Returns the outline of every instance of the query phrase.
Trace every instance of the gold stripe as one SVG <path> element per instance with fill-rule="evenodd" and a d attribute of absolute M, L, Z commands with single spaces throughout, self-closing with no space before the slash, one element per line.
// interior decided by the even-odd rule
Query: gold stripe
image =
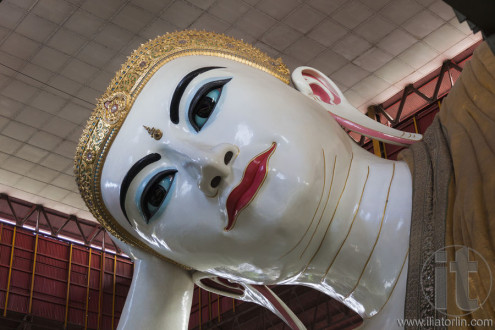
<path fill-rule="evenodd" d="M 413 120 L 415 131 L 415 133 L 419 133 L 419 131 L 416 118 L 417 117 L 413 116 Z"/>
<path fill-rule="evenodd" d="M 345 190 L 348 180 L 350 172 L 351 166 L 352 168 L 353 157 L 353 153 L 351 153 L 351 159 L 348 170 L 344 186 L 342 190 L 337 203 L 335 207 L 330 221 L 328 224 L 323 237 L 320 242 L 319 246 L 306 266 L 304 270 L 306 270 L 318 253 L 322 246 L 329 229 L 330 226 L 333 221 L 341 199 Z"/>
<path fill-rule="evenodd" d="M 370 319 L 375 316 L 379 314 L 383 309 L 390 299 L 394 291 L 399 279 L 401 275 L 407 259 L 409 251 L 409 249 L 408 249 L 405 256 L 401 269 L 397 277 L 390 293 L 390 294 L 385 302 L 382 306 L 377 313 L 366 319 Z"/>
<path fill-rule="evenodd" d="M 364 195 L 364 191 L 366 187 L 369 176 L 370 169 L 368 165 L 367 175 L 359 201 L 358 205 L 349 229 L 345 238 L 341 244 L 339 248 L 332 261 L 328 267 L 321 281 L 323 282 L 323 281 L 327 275 L 330 269 L 337 257 L 346 241 L 349 236 L 356 218 L 359 210 L 363 195 Z"/>
<path fill-rule="evenodd" d="M 326 182 L 326 163 L 325 154 L 323 149 L 322 147 L 323 161 L 323 177 L 324 177 L 322 189 L 320 199 L 311 221 L 305 232 L 301 237 L 299 241 L 297 242 L 293 248 L 292 248 L 281 257 L 282 258 L 284 257 L 294 250 L 302 241 L 308 232 L 311 227 L 313 223 L 320 206 L 321 202 L 323 198 Z"/>
<path fill-rule="evenodd" d="M 36 233 L 35 246 L 33 260 L 33 266 L 30 291 L 29 305 L 28 310 L 28 314 L 31 314 L 32 308 L 32 303 L 34 284 L 35 275 L 36 263 L 37 255 L 38 241 L 39 235 L 37 231 Z"/>
<path fill-rule="evenodd" d="M 377 139 L 372 139 L 373 149 L 375 155 L 379 157 L 382 157 L 380 147 L 380 141 L 376 140 Z"/>
<path fill-rule="evenodd" d="M 388 204 L 389 195 L 390 193 L 391 187 L 395 173 L 395 163 L 393 163 L 393 171 L 390 182 L 388 190 L 384 208 L 378 234 L 372 249 L 365 264 L 361 273 L 355 285 L 351 290 L 349 294 L 345 297 L 348 298 L 357 287 L 358 286 L 361 279 L 370 260 L 376 246 L 380 236 L 383 224 L 384 218 Z"/>
<path fill-rule="evenodd" d="M 308 248 L 315 235 L 318 228 L 320 224 L 326 209 L 332 189 L 333 181 L 335 174 L 336 162 L 337 156 L 335 156 L 334 161 L 334 163 L 331 181 L 326 201 L 322 213 L 318 222 L 315 228 L 311 237 L 306 246 L 302 252 L 300 256 L 300 260 Z M 308 267 L 306 266 L 305 270 Z"/>

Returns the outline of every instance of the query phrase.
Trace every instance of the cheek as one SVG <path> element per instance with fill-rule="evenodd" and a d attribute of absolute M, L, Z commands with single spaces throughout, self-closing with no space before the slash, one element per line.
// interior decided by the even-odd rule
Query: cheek
<path fill-rule="evenodd" d="M 221 209 L 216 198 L 208 198 L 198 189 L 197 185 L 184 175 L 183 177 L 177 177 L 178 182 L 173 197 L 160 218 L 154 220 L 150 225 L 152 228 L 150 233 L 164 242 L 172 251 L 179 252 L 195 252 L 198 246 L 204 247 L 213 243 L 222 232 L 225 222 Z"/>

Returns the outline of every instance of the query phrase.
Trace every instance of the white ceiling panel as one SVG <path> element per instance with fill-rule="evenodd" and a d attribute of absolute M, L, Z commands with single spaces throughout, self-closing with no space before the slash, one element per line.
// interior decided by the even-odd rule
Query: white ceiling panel
<path fill-rule="evenodd" d="M 30 144 L 41 148 L 49 151 L 53 152 L 54 148 L 59 145 L 62 141 L 62 139 L 56 136 L 46 132 L 42 131 L 38 131 L 32 136 L 28 142 Z"/>
<path fill-rule="evenodd" d="M 282 20 L 294 10 L 301 5 L 302 1 L 298 0 L 288 0 L 284 1 L 274 0 L 265 0 L 258 2 L 256 7 L 265 13 L 278 20 Z"/>
<path fill-rule="evenodd" d="M 16 153 L 15 155 L 20 158 L 34 163 L 38 163 L 44 158 L 48 155 L 49 152 L 40 148 L 35 147 L 28 144 L 24 144 Z"/>
<path fill-rule="evenodd" d="M 0 191 L 87 218 L 91 217 L 78 194 L 72 173 L 72 159 L 78 139 L 98 97 L 131 51 L 150 38 L 179 29 L 196 28 L 225 33 L 253 44 L 272 56 L 282 57 L 291 69 L 303 65 L 313 66 L 334 79 L 351 103 L 363 111 L 369 104 L 382 102 L 403 88 L 434 70 L 445 60 L 453 57 L 479 40 L 479 35 L 472 35 L 468 25 L 458 23 L 451 8 L 439 0 L 156 0 L 5 0 L 0 3 Z"/>
<path fill-rule="evenodd" d="M 46 183 L 50 183 L 54 178 L 58 176 L 58 172 L 56 171 L 40 165 L 36 165 L 30 169 L 26 174 L 26 176 L 36 180 L 39 181 Z"/>
<path fill-rule="evenodd" d="M 316 25 L 312 30 L 308 32 L 308 36 L 323 45 L 328 47 L 340 39 L 350 31 L 336 22 L 335 22 L 330 18 L 325 18 L 321 23 Z"/>
<path fill-rule="evenodd" d="M 241 0 L 218 0 L 209 7 L 208 12 L 220 19 L 231 24 L 235 22 L 250 9 L 250 6 Z"/>
<path fill-rule="evenodd" d="M 16 28 L 17 33 L 19 33 L 27 37 L 37 41 L 42 42 L 50 36 L 57 29 L 58 25 L 33 13 L 29 13 Z"/>
<path fill-rule="evenodd" d="M 188 2 L 177 0 L 172 3 L 162 14 L 162 18 L 170 22 L 174 25 L 180 28 L 186 28 L 193 23 L 204 12 L 199 8 L 195 6 Z"/>
<path fill-rule="evenodd" d="M 392 84 L 394 84 L 415 71 L 413 67 L 407 64 L 403 61 L 397 58 L 394 58 L 387 63 L 374 73 L 379 77 Z"/>
<path fill-rule="evenodd" d="M 43 158 L 43 160 L 39 163 L 42 165 L 47 167 L 58 171 L 61 172 L 68 168 L 68 167 L 72 167 L 73 162 L 72 158 L 68 158 L 58 155 L 54 153 L 50 153 L 50 154 Z"/>
<path fill-rule="evenodd" d="M 372 47 L 362 54 L 357 57 L 352 63 L 360 67 L 369 72 L 373 72 L 377 70 L 390 61 L 394 57 L 377 47 Z"/>
<path fill-rule="evenodd" d="M 17 180 L 16 186 L 19 190 L 27 192 L 33 194 L 38 194 L 47 186 L 46 183 L 30 178 L 26 176 L 22 176 L 22 177 L 18 182 Z"/>
<path fill-rule="evenodd" d="M 284 19 L 284 23 L 288 25 L 302 33 L 307 33 L 311 30 L 322 21 L 325 17 L 325 15 L 310 6 L 304 4 L 293 11 Z"/>
<path fill-rule="evenodd" d="M 332 77 L 336 84 L 343 90 L 343 87 L 348 88 L 354 85 L 358 82 L 364 78 L 369 75 L 369 72 L 362 68 L 352 63 L 348 63 L 336 71 L 332 73 Z"/>
<path fill-rule="evenodd" d="M 339 9 L 335 12 L 333 16 L 335 20 L 341 24 L 349 29 L 353 29 L 362 23 L 367 19 L 372 16 L 373 13 L 371 9 L 364 5 L 358 0 L 348 1 Z"/>
<path fill-rule="evenodd" d="M 367 41 L 353 32 L 350 32 L 343 37 L 330 48 L 331 49 L 345 57 L 347 60 L 352 61 L 372 47 L 371 43 Z"/>
<path fill-rule="evenodd" d="M 53 200 L 57 200 L 61 201 L 65 199 L 69 193 L 72 193 L 68 190 L 64 189 L 51 185 L 46 185 L 45 188 L 40 191 L 39 194 L 40 195 Z"/>
<path fill-rule="evenodd" d="M 24 142 L 28 140 L 36 131 L 36 129 L 30 126 L 14 121 L 10 121 L 2 130 L 2 134 L 18 141 Z"/>
<path fill-rule="evenodd" d="M 3 161 L 2 166 L 5 170 L 21 175 L 24 175 L 35 166 L 35 164 L 31 162 L 14 156 L 9 157 Z"/>

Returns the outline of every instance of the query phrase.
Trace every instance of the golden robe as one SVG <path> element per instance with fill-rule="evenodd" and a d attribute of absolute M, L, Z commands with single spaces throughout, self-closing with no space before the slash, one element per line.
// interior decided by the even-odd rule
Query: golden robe
<path fill-rule="evenodd" d="M 424 135 L 424 140 L 401 153 L 400 158 L 408 163 L 413 175 L 413 209 L 410 242 L 410 254 L 405 313 L 405 318 L 425 319 L 430 318 L 451 320 L 451 329 L 471 329 L 478 328 L 471 320 L 492 320 L 495 327 L 495 290 L 493 281 L 495 276 L 495 57 L 486 43 L 482 43 L 475 51 L 471 60 L 467 62 L 460 77 L 443 103 L 437 117 Z M 447 283 L 435 283 L 436 264 L 428 261 L 436 250 L 452 245 L 470 247 L 469 260 L 477 262 L 475 271 L 468 272 L 469 299 L 478 299 L 479 308 L 472 312 L 460 310 L 456 301 L 456 278 L 446 265 Z M 440 311 L 430 303 L 439 285 L 447 287 L 447 310 Z M 454 254 L 450 252 L 447 266 L 454 262 Z M 428 328 L 440 329 L 444 326 L 432 326 Z"/>

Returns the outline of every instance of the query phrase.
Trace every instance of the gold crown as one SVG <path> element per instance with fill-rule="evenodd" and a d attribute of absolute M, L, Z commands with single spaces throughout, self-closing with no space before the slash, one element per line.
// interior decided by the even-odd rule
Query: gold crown
<path fill-rule="evenodd" d="M 185 31 L 170 33 L 147 42 L 134 51 L 114 77 L 103 96 L 98 100 L 95 110 L 90 117 L 81 137 L 76 152 L 74 170 L 78 186 L 82 197 L 91 212 L 107 231 L 117 238 L 131 245 L 136 246 L 157 255 L 152 249 L 137 239 L 126 230 L 114 219 L 106 208 L 102 200 L 100 182 L 103 165 L 109 149 L 133 104 L 143 87 L 155 72 L 166 63 L 176 58 L 194 55 L 202 55 L 226 58 L 252 66 L 268 73 L 288 84 L 290 75 L 289 71 L 280 58 L 275 60 L 251 45 L 227 36 L 209 32 L 189 30 Z M 173 263 L 177 263 L 164 257 L 160 256 Z"/>

